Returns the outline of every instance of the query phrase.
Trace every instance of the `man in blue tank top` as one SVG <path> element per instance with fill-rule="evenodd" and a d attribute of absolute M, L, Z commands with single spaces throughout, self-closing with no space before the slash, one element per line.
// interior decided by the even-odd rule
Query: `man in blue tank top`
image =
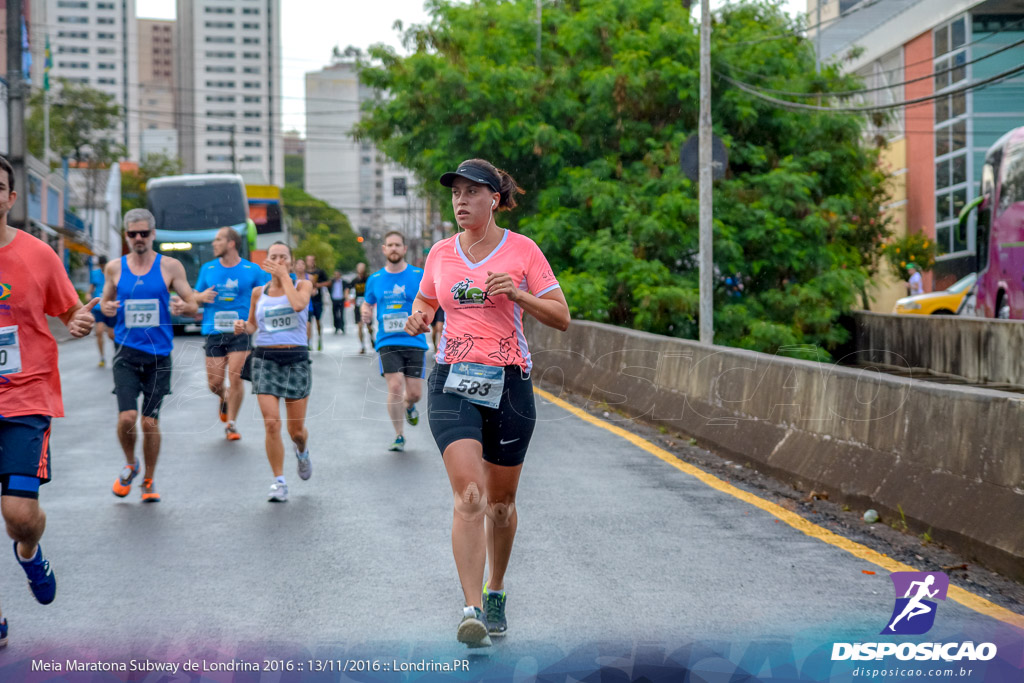
<path fill-rule="evenodd" d="M 406 246 L 402 232 L 392 231 L 385 235 L 382 250 L 386 259 L 385 268 L 374 273 L 366 281 L 365 300 L 361 308 L 362 321 L 372 328 L 373 312 L 375 307 L 378 326 L 375 348 L 379 351 L 379 368 L 388 385 L 388 410 L 396 435 L 388 450 L 400 452 L 404 451 L 403 414 L 410 425 L 418 425 L 419 415 L 415 404 L 421 398 L 425 353 L 428 347 L 424 335 L 411 336 L 405 332 L 405 325 L 420 287 L 423 271 L 405 262 Z"/>
<path fill-rule="evenodd" d="M 245 320 L 248 316 L 252 290 L 267 283 L 271 277 L 257 265 L 240 257 L 241 235 L 232 227 L 222 227 L 212 243 L 215 259 L 201 266 L 196 288 L 198 301 L 204 305 L 202 334 L 207 335 L 205 349 L 208 387 L 218 398 L 219 418 L 227 424 L 225 430 L 226 438 L 231 441 L 241 439 L 234 423 L 244 396 L 241 374 L 250 346 L 250 335 L 234 335 L 235 320 Z M 230 384 L 225 389 L 225 374 L 229 376 Z"/>
<path fill-rule="evenodd" d="M 165 395 L 171 393 L 171 357 L 173 335 L 170 315 L 195 315 L 198 309 L 195 295 L 188 282 L 184 266 L 176 259 L 157 254 L 153 249 L 156 232 L 154 215 L 144 209 L 132 209 L 124 215 L 125 237 L 131 253 L 107 264 L 101 307 L 105 315 L 116 316 L 113 374 L 119 413 L 117 435 L 127 461 L 113 487 L 113 493 L 121 498 L 128 495 L 132 482 L 139 472 L 139 463 L 135 456 L 139 393 L 143 397 L 141 426 L 145 467 L 142 490 L 142 502 L 159 502 L 160 496 L 155 490 L 153 482 L 161 440 L 158 422 L 160 406 Z"/>

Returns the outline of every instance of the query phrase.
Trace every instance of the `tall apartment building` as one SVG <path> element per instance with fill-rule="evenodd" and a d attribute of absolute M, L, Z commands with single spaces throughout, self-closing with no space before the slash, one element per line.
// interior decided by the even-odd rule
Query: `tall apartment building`
<path fill-rule="evenodd" d="M 41 74 L 45 44 L 48 36 L 52 55 L 51 82 L 64 78 L 110 94 L 125 111 L 124 123 L 116 132 L 118 139 L 127 147 L 129 158 L 138 159 L 140 150 L 138 99 L 138 49 L 135 0 L 39 0 L 33 2 L 32 50 L 34 59 L 33 72 Z"/>
<path fill-rule="evenodd" d="M 1017 44 L 1024 36 L 1024 2 L 1000 0 L 862 0 L 849 4 L 836 20 L 822 27 L 820 42 L 823 61 L 834 61 L 862 77 L 867 88 L 863 103 L 882 105 L 917 99 L 917 104 L 894 109 L 886 119 L 868 127 L 873 138 L 886 140 L 882 162 L 890 174 L 891 202 L 887 208 L 897 234 L 920 231 L 934 238 L 938 253 L 933 271 L 925 276 L 927 289 L 942 289 L 974 270 L 976 245 L 973 214 L 966 234 L 962 239 L 957 228 L 959 211 L 978 195 L 980 175 L 986 150 L 1004 133 L 1024 123 L 1024 78 L 1020 74 L 979 88 L 970 84 L 995 76 L 1024 62 L 1024 47 Z M 876 310 L 889 312 L 896 297 L 906 293 L 900 286 L 876 294 Z"/>
<path fill-rule="evenodd" d="M 175 98 L 174 57 L 175 31 L 176 25 L 174 21 L 147 19 L 138 19 L 138 64 L 140 96 L 138 105 L 141 142 L 140 154 L 143 158 L 148 154 L 161 154 L 172 157 L 178 157 L 178 139 L 174 111 Z"/>
<path fill-rule="evenodd" d="M 410 261 L 416 261 L 428 220 L 426 201 L 416 193 L 416 181 L 411 171 L 389 161 L 369 142 L 355 140 L 349 133 L 359 120 L 361 103 L 374 96 L 373 90 L 360 83 L 353 62 L 340 60 L 322 70 L 306 74 L 306 121 L 305 188 L 308 193 L 326 202 L 346 214 L 354 230 L 375 246 L 389 230 L 400 230 L 406 237 Z M 372 260 L 380 255 L 372 246 L 366 250 Z"/>
<path fill-rule="evenodd" d="M 284 185 L 284 161 L 281 118 L 281 77 L 280 0 L 177 0 L 176 113 L 180 155 L 187 172 L 237 172 L 254 184 Z"/>

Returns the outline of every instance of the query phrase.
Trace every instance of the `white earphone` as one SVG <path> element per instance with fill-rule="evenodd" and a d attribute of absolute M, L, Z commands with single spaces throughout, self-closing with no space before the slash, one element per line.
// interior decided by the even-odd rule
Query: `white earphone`
<path fill-rule="evenodd" d="M 492 209 L 495 208 L 496 202 L 497 201 L 492 199 L 492 205 L 491 207 Z"/>

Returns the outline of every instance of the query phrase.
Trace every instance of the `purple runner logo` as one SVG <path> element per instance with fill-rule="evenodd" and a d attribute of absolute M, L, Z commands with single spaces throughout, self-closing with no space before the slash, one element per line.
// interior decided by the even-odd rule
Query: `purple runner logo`
<path fill-rule="evenodd" d="M 947 575 L 941 572 L 895 572 L 889 575 L 893 582 L 896 596 L 894 608 L 888 624 L 881 634 L 920 635 L 929 631 L 934 624 L 937 604 L 933 600 L 945 600 L 947 595 L 949 580 Z"/>

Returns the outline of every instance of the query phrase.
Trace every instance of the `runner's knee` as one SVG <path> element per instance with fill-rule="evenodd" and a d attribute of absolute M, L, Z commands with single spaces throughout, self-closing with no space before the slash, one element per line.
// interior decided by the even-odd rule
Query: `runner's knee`
<path fill-rule="evenodd" d="M 477 521 L 485 512 L 486 504 L 482 490 L 475 481 L 470 481 L 460 492 L 456 493 L 455 500 L 455 513 L 467 521 Z"/>
<path fill-rule="evenodd" d="M 149 432 L 153 432 L 158 431 L 158 419 L 154 417 L 147 416 L 143 416 L 142 421 L 142 426 L 144 431 Z"/>
<path fill-rule="evenodd" d="M 492 521 L 496 527 L 501 528 L 508 527 L 515 512 L 515 502 L 495 502 L 487 504 L 486 514 Z"/>
<path fill-rule="evenodd" d="M 131 429 L 135 425 L 137 418 L 137 411 L 125 411 L 118 414 L 118 427 L 122 429 Z"/>
<path fill-rule="evenodd" d="M 270 418 L 265 418 L 265 427 L 267 435 L 275 435 L 280 434 L 281 428 L 281 423 L 280 418 L 272 417 Z"/>
<path fill-rule="evenodd" d="M 305 436 L 305 425 L 298 421 L 289 421 L 288 428 L 289 437 L 294 441 L 298 438 Z"/>
<path fill-rule="evenodd" d="M 412 403 L 415 403 L 421 400 L 422 396 L 422 391 L 420 386 L 418 386 L 418 381 L 415 385 L 406 384 L 405 394 L 406 400 Z"/>

